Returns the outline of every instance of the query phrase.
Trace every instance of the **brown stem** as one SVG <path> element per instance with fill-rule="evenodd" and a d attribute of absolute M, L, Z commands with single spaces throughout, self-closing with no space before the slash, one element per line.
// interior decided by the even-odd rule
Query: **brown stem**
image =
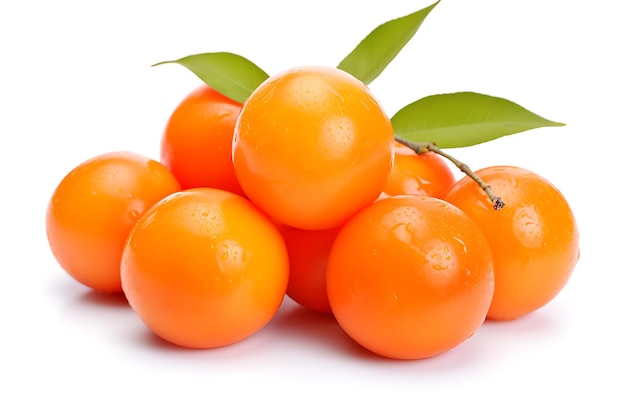
<path fill-rule="evenodd" d="M 469 166 L 443 151 L 432 142 L 414 142 L 396 136 L 394 140 L 410 148 L 418 154 L 422 154 L 428 152 L 433 152 L 449 160 L 460 170 L 477 183 L 490 199 L 493 204 L 493 210 L 501 210 L 505 205 L 504 201 L 500 197 L 493 194 L 491 187 L 470 169 Z"/>

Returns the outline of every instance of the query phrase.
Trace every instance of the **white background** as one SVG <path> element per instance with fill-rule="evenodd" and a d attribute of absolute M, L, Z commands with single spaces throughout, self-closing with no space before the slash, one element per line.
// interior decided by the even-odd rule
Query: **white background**
<path fill-rule="evenodd" d="M 332 321 L 300 309 L 287 300 L 273 322 L 251 338 L 225 349 L 192 351 L 172 347 L 152 337 L 122 299 L 97 295 L 72 280 L 55 262 L 46 243 L 44 209 L 55 186 L 70 169 L 91 156 L 113 150 L 132 150 L 158 159 L 159 136 L 172 109 L 200 80 L 179 65 L 151 67 L 153 63 L 202 52 L 229 51 L 246 56 L 270 73 L 301 64 L 336 65 L 374 26 L 430 5 L 429 0 L 356 2 L 332 0 L 296 1 L 119 1 L 102 2 L 23 0 L 0 4 L 0 177 L 2 188 L 0 210 L 1 276 L 0 415 L 149 415 L 155 411 L 179 415 L 230 415 L 244 411 L 282 415 L 352 415 L 368 411 L 381 415 L 450 415 L 454 413 L 490 415 L 625 415 L 625 294 L 623 181 L 624 53 L 625 30 L 619 1 L 525 0 L 442 0 L 398 58 L 370 86 L 390 115 L 404 105 L 425 95 L 467 90 L 504 97 L 567 127 L 538 129 L 451 153 L 475 168 L 503 163 L 523 166 L 547 177 L 565 194 L 575 212 L 581 233 L 581 259 L 567 287 L 546 307 L 513 323 L 486 323 L 472 338 L 445 354 L 428 360 L 403 362 L 380 359 L 355 346 Z"/>

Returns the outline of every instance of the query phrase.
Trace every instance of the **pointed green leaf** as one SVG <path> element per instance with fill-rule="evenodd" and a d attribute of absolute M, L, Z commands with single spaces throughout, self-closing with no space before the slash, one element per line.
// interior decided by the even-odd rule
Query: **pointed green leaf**
<path fill-rule="evenodd" d="M 564 124 L 545 119 L 506 99 L 470 92 L 453 93 L 429 96 L 414 102 L 399 110 L 392 118 L 392 122 L 395 134 L 399 137 L 416 142 L 435 142 L 439 148 L 454 148 L 470 146 L 513 134 L 540 127 L 563 126 Z"/>
<path fill-rule="evenodd" d="M 154 66 L 170 63 L 174 63 L 182 65 L 191 71 L 203 81 L 224 95 L 238 102 L 243 103 L 249 96 L 264 80 L 268 78 L 268 74 L 249 60 L 239 55 L 226 52 L 216 52 L 212 53 L 204 53 L 188 56 L 177 60 L 160 62 L 152 66 Z"/>
<path fill-rule="evenodd" d="M 380 25 L 367 35 L 348 56 L 343 59 L 337 67 L 351 74 L 367 85 L 379 76 L 382 72 L 414 35 L 432 9 L 438 4 L 439 0 L 430 6 L 409 15 L 389 21 Z"/>

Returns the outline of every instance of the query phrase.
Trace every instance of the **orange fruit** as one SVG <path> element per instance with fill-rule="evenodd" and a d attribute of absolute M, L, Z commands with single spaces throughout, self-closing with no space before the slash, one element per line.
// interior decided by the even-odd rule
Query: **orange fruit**
<path fill-rule="evenodd" d="M 447 194 L 450 188 L 456 183 L 456 179 L 451 168 L 442 157 L 432 152 L 427 152 L 419 154 L 403 144 L 396 142 L 394 163 L 383 192 L 387 196 L 407 194 L 410 195 L 427 195 L 439 198 L 444 198 Z"/>
<path fill-rule="evenodd" d="M 183 189 L 199 187 L 209 187 L 222 189 L 244 195 L 243 191 L 236 178 L 232 162 L 232 141 L 235 124 L 241 110 L 241 104 L 228 98 L 207 85 L 201 85 L 186 96 L 178 105 L 169 118 L 161 140 L 160 158 L 162 163 L 171 170 Z"/>
<path fill-rule="evenodd" d="M 151 331 L 171 343 L 187 348 L 212 348 L 236 343 L 252 335 L 264 327 L 277 312 L 285 295 L 289 273 L 288 255 L 282 236 L 272 221 L 245 198 L 224 190 L 205 188 L 195 188 L 174 193 L 154 205 L 144 213 L 131 232 L 123 253 L 121 271 L 123 290 L 132 308 Z"/>
<path fill-rule="evenodd" d="M 359 210 L 376 199 L 384 188 L 393 160 L 394 135 L 390 120 L 367 86 L 348 73 L 335 68 L 308 66 L 289 69 L 269 78 L 255 90 L 244 104 L 235 129 L 233 145 L 233 162 L 236 175 L 245 193 L 256 205 L 279 223 L 302 229 L 328 229 L 339 226 Z"/>
<path fill-rule="evenodd" d="M 120 277 L 120 265 L 123 248 L 130 231 L 142 213 L 163 197 L 180 190 L 177 180 L 164 165 L 145 156 L 129 152 L 112 152 L 99 155 L 85 161 L 74 168 L 64 177 L 53 192 L 46 211 L 46 232 L 51 251 L 62 268 L 79 282 L 95 290 L 107 293 L 118 293 L 122 291 Z"/>
<path fill-rule="evenodd" d="M 493 253 L 495 268 L 495 292 L 487 318 L 499 320 L 511 320 L 535 311 L 553 299 L 567 283 L 580 257 L 578 227 L 572 210 L 564 196 L 555 186 L 542 176 L 520 167 L 508 166 L 492 166 L 476 171 L 477 175 L 489 185 L 494 193 L 503 199 L 505 206 L 497 211 L 492 208 L 492 203 L 474 181 L 467 177 L 460 180 L 449 193 L 446 199 L 460 208 L 481 228 L 488 240 Z"/>
<path fill-rule="evenodd" d="M 480 229 L 467 215 L 451 204 L 430 196 L 405 196 L 383 198 L 360 211 L 343 226 L 335 239 L 328 258 L 327 277 L 327 292 L 332 311 L 339 324 L 352 339 L 365 348 L 381 356 L 396 359 L 420 359 L 440 354 L 457 346 L 475 333 L 485 319 L 494 291 L 493 263 L 488 242 Z"/>

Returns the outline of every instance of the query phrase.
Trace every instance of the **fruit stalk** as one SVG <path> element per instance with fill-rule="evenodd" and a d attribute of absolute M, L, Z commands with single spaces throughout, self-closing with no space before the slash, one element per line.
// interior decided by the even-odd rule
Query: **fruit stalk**
<path fill-rule="evenodd" d="M 422 154 L 428 152 L 433 152 L 445 158 L 450 161 L 461 171 L 477 183 L 490 199 L 493 204 L 493 209 L 497 211 L 502 209 L 505 205 L 505 202 L 498 196 L 494 194 L 490 186 L 486 183 L 466 164 L 440 149 L 434 142 L 415 142 L 396 136 L 395 137 L 396 141 L 408 147 L 418 154 Z"/>

